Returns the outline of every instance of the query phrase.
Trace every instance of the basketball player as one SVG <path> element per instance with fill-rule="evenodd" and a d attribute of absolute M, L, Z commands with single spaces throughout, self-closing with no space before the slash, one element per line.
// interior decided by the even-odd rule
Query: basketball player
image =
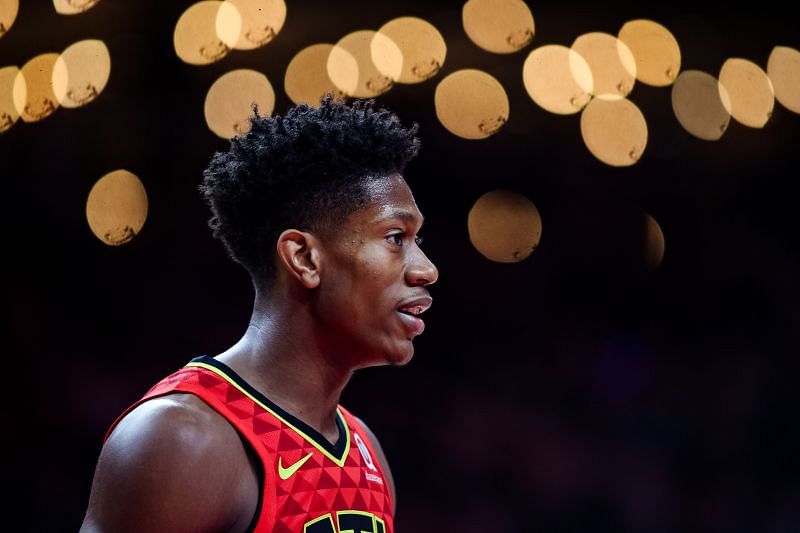
<path fill-rule="evenodd" d="M 251 131 L 232 140 L 228 150 L 214 155 L 200 188 L 213 213 L 209 224 L 232 258 L 250 272 L 256 293 L 250 325 L 239 341 L 220 355 L 198 357 L 161 381 L 119 417 L 107 434 L 98 462 L 82 531 L 145 531 L 149 532 L 254 531 L 333 533 L 343 531 L 385 533 L 394 531 L 395 490 L 389 466 L 374 433 L 338 403 L 341 393 L 356 369 L 377 365 L 404 365 L 414 353 L 412 340 L 425 329 L 420 315 L 433 303 L 426 287 L 437 280 L 438 271 L 419 247 L 422 216 L 401 172 L 418 150 L 417 127 L 404 128 L 396 115 L 366 102 L 344 103 L 328 97 L 316 109 L 302 104 L 275 118 L 251 117 Z"/>

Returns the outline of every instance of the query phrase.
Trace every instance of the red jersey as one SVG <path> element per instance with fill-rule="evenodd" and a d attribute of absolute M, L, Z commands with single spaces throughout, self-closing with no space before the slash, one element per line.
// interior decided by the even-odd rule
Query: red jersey
<path fill-rule="evenodd" d="M 209 356 L 201 356 L 153 386 L 143 397 L 119 416 L 106 435 L 107 440 L 116 425 L 127 413 L 146 400 L 174 392 L 193 393 L 228 420 L 249 443 L 260 459 L 262 469 L 259 504 L 250 529 L 256 532 L 327 533 L 354 532 L 393 533 L 393 506 L 388 485 L 370 438 L 361 423 L 340 404 L 337 408 L 338 441 L 334 446 L 318 432 L 282 409 L 252 387 L 226 365 Z"/>

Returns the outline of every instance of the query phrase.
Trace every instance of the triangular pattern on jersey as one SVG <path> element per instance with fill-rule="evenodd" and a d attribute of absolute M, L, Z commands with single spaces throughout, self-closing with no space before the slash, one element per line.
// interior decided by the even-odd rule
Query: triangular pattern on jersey
<path fill-rule="evenodd" d="M 192 359 L 189 364 L 153 386 L 144 397 L 125 411 L 112 426 L 108 435 L 119 420 L 144 400 L 174 392 L 186 392 L 194 394 L 227 419 L 248 442 L 262 463 L 264 475 L 260 506 L 262 511 L 255 524 L 255 532 L 303 533 L 305 524 L 329 513 L 335 518 L 337 511 L 360 511 L 374 515 L 384 523 L 386 533 L 393 533 L 393 510 L 388 487 L 372 443 L 357 419 L 341 406 L 337 408 L 338 442 L 332 444 L 307 424 L 289 414 L 251 386 L 224 364 L 208 356 Z M 377 471 L 368 467 L 359 449 L 350 439 L 355 433 L 363 441 Z M 313 454 L 295 470 L 293 466 L 309 453 Z M 279 473 L 279 457 L 282 469 Z"/>

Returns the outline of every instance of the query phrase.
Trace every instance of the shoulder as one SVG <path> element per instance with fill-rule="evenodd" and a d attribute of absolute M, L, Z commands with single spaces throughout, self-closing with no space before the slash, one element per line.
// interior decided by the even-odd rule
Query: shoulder
<path fill-rule="evenodd" d="M 145 401 L 125 416 L 114 429 L 102 449 L 95 473 L 84 529 L 88 531 L 120 530 L 181 531 L 239 528 L 238 523 L 243 520 L 246 527 L 257 505 L 258 483 L 248 452 L 235 429 L 220 415 L 198 398 L 190 394 L 178 393 Z"/>
<path fill-rule="evenodd" d="M 396 491 L 392 473 L 387 459 L 380 443 L 376 435 L 362 419 L 354 415 L 351 416 L 361 425 L 369 438 L 374 448 L 379 460 L 384 474 L 388 483 L 395 512 L 397 506 Z"/>

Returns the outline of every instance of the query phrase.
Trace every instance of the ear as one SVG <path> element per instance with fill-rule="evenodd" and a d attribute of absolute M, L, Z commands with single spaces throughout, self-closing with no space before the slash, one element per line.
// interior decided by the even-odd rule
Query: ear
<path fill-rule="evenodd" d="M 277 241 L 277 254 L 279 265 L 285 268 L 287 273 L 307 288 L 316 288 L 319 284 L 320 279 L 319 275 L 320 257 L 319 242 L 312 233 L 300 231 L 295 229 L 287 229 L 281 233 Z"/>

